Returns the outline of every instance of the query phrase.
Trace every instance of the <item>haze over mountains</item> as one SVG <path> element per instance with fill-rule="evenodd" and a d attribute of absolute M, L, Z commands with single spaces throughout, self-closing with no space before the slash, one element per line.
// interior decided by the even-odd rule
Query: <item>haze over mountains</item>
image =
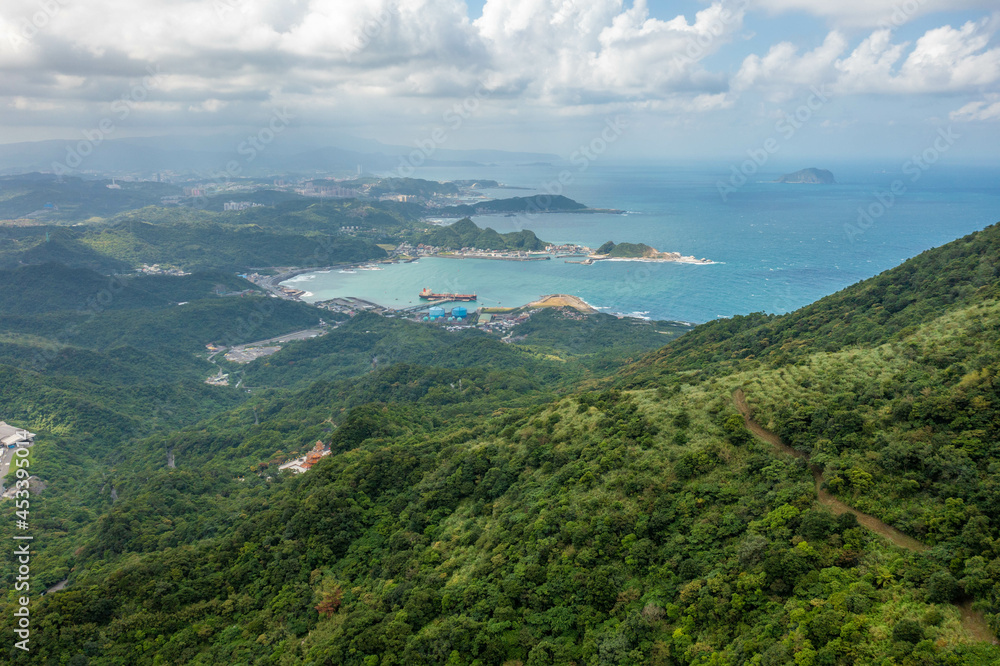
<path fill-rule="evenodd" d="M 164 170 L 188 175 L 221 171 L 234 159 L 240 166 L 240 175 L 253 176 L 286 173 L 326 173 L 342 171 L 389 172 L 402 166 L 470 166 L 494 164 L 510 165 L 558 161 L 560 157 L 552 154 L 495 150 L 451 150 L 429 138 L 421 147 L 394 146 L 348 136 L 340 136 L 325 142 L 312 136 L 307 137 L 293 128 L 277 135 L 264 133 L 263 140 L 252 134 L 241 135 L 181 136 L 109 138 L 97 142 L 86 139 L 84 133 L 75 139 L 0 144 L 0 174 L 64 171 L 68 173 L 98 173 L 107 175 L 133 173 L 153 174 Z M 71 157 L 75 154 L 82 157 L 78 162 Z"/>

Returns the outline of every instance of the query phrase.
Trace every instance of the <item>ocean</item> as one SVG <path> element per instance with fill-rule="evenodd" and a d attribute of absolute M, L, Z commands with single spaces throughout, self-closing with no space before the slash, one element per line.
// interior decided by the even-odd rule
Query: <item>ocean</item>
<path fill-rule="evenodd" d="M 951 166 L 941 163 L 921 172 L 901 164 L 808 164 L 787 168 L 790 172 L 809 165 L 832 170 L 838 182 L 832 185 L 798 185 L 774 183 L 784 171 L 763 170 L 735 188 L 731 164 L 671 166 L 651 164 L 607 164 L 600 162 L 583 169 L 573 164 L 512 167 L 419 168 L 413 176 L 434 180 L 489 179 L 525 189 L 488 190 L 496 198 L 552 192 L 563 174 L 562 194 L 591 207 L 626 210 L 625 214 L 539 214 L 528 217 L 485 216 L 472 218 L 479 225 L 505 232 L 528 227 L 545 241 L 584 244 L 595 248 L 606 241 L 644 243 L 662 251 L 674 251 L 716 262 L 705 265 L 670 263 L 601 262 L 588 266 L 555 260 L 530 262 L 429 258 L 376 271 L 308 273 L 284 283 L 308 291 L 307 302 L 351 295 L 394 308 L 419 304 L 418 293 L 423 286 L 439 292 L 477 292 L 480 306 L 519 306 L 551 293 L 572 293 L 605 312 L 696 323 L 751 312 L 786 313 L 893 267 L 918 254 L 1000 221 L 1000 168 Z"/>

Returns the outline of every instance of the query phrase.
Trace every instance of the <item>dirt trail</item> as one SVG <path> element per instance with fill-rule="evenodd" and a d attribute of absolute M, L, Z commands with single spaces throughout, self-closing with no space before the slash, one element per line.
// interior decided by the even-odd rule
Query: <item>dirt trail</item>
<path fill-rule="evenodd" d="M 961 612 L 962 622 L 966 630 L 977 640 L 991 643 L 997 645 L 1000 643 L 994 635 L 988 625 L 982 612 L 973 610 L 971 601 L 967 601 L 959 606 Z"/>
<path fill-rule="evenodd" d="M 853 513 L 861 525 L 882 536 L 898 546 L 913 551 L 920 552 L 926 550 L 927 546 L 874 517 L 857 510 L 834 497 L 822 488 L 824 478 L 819 466 L 809 465 L 814 477 L 817 495 L 820 502 L 831 509 L 836 516 L 845 513 Z M 781 441 L 779 437 L 765 429 L 753 420 L 751 412 L 742 389 L 737 389 L 733 395 L 737 408 L 743 416 L 746 426 L 754 435 L 783 452 L 808 461 L 809 455 L 795 449 Z"/>
<path fill-rule="evenodd" d="M 927 551 L 928 546 L 872 516 L 857 510 L 834 497 L 821 487 L 824 481 L 821 469 L 815 465 L 810 465 L 814 480 L 818 500 L 836 515 L 851 513 L 855 515 L 859 524 L 887 539 L 899 547 L 916 552 Z M 742 389 L 737 389 L 733 394 L 734 403 L 741 414 L 748 429 L 757 437 L 782 452 L 809 461 L 808 455 L 789 446 L 778 437 L 753 420 L 752 413 Z M 983 613 L 973 610 L 969 601 L 960 606 L 963 625 L 970 635 L 977 640 L 1000 644 L 989 628 Z"/>

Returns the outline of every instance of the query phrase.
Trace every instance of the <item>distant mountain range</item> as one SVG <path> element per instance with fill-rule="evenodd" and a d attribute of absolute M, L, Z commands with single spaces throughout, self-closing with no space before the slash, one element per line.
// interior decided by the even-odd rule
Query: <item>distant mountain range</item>
<path fill-rule="evenodd" d="M 387 173 L 403 167 L 422 166 L 479 166 L 495 164 L 510 165 L 556 161 L 561 158 L 551 154 L 494 150 L 446 150 L 428 139 L 422 148 L 383 144 L 373 140 L 347 136 L 321 139 L 289 129 L 287 133 L 254 138 L 248 135 L 174 136 L 89 140 L 82 135 L 78 140 L 53 140 L 0 145 L 0 175 L 21 173 L 64 171 L 71 174 L 92 173 L 106 175 L 167 172 L 204 176 L 235 170 L 230 176 L 258 176 L 299 173 L 305 174 L 344 171 Z"/>

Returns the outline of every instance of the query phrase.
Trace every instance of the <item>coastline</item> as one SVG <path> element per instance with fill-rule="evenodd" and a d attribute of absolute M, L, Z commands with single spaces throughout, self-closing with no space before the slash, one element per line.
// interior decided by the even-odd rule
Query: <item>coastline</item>
<path fill-rule="evenodd" d="M 586 208 L 581 209 L 552 209 L 511 212 L 489 211 L 477 211 L 471 214 L 477 217 L 514 217 L 553 214 L 595 214 L 626 215 L 630 211 L 618 209 Z M 435 218 L 450 220 L 453 219 L 461 219 L 470 215 L 464 214 L 455 214 L 435 212 L 434 215 L 430 215 L 424 219 L 429 220 Z"/>
<path fill-rule="evenodd" d="M 698 259 L 692 256 L 676 258 L 658 258 L 638 257 L 634 258 L 622 257 L 608 257 L 595 256 L 589 257 L 595 261 L 624 262 L 663 263 L 677 263 L 695 265 L 714 265 L 720 263 L 715 261 L 704 259 Z"/>
<path fill-rule="evenodd" d="M 551 255 L 532 257 L 516 257 L 494 256 L 487 256 L 475 254 L 470 254 L 453 253 L 449 254 L 442 254 L 428 255 L 435 258 L 450 259 L 478 259 L 498 261 L 543 261 L 552 259 Z"/>

